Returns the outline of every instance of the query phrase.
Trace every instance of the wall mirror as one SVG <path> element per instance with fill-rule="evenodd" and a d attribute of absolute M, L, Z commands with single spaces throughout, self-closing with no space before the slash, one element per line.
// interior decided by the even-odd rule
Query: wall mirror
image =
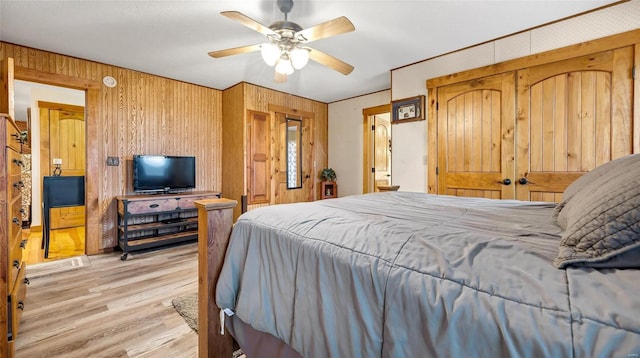
<path fill-rule="evenodd" d="M 296 189 L 302 187 L 302 121 L 298 119 L 288 118 L 286 120 L 286 152 L 287 184 L 287 189 Z"/>

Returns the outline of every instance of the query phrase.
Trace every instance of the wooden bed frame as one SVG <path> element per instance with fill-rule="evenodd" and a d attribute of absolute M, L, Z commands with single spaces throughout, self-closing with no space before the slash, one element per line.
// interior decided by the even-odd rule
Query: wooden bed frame
<path fill-rule="evenodd" d="M 215 295 L 216 283 L 221 271 L 233 223 L 233 211 L 238 201 L 223 198 L 195 201 L 198 211 L 198 335 L 199 357 L 221 357 L 228 358 L 233 356 L 233 337 L 228 333 L 220 335 L 221 328 L 218 309 L 215 303 Z"/>
<path fill-rule="evenodd" d="M 216 284 L 222 268 L 233 224 L 233 212 L 238 201 L 223 198 L 200 200 L 194 202 L 198 210 L 198 277 L 198 349 L 200 358 L 211 357 L 229 358 L 233 356 L 234 340 L 230 332 L 234 333 L 240 346 L 248 357 L 263 356 L 286 358 L 302 358 L 301 355 L 283 341 L 267 333 L 256 330 L 236 317 L 227 317 L 225 327 L 225 334 L 221 335 L 221 325 L 218 307 L 215 302 L 216 291 Z"/>

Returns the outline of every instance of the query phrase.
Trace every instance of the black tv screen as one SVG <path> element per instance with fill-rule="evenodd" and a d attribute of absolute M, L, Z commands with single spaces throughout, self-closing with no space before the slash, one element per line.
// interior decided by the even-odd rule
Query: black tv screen
<path fill-rule="evenodd" d="M 195 188 L 195 157 L 185 156 L 142 155 L 133 155 L 133 189 L 137 192 L 162 192 L 181 191 Z"/>

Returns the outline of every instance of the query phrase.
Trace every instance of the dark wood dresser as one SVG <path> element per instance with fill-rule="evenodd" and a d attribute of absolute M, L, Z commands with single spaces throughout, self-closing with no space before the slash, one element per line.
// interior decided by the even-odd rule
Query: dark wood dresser
<path fill-rule="evenodd" d="M 21 133 L 15 123 L 8 115 L 0 114 L 0 138 L 2 150 L 0 154 L 0 220 L 4 220 L 0 228 L 0 289 L 6 298 L 0 301 L 0 333 L 3 337 L 0 341 L 0 356 L 12 357 L 14 353 L 14 342 L 18 334 L 18 328 L 24 306 L 24 299 L 26 295 L 26 266 L 22 259 L 22 253 L 26 243 L 22 239 L 22 208 L 21 191 L 23 184 L 21 177 L 21 170 L 24 164 L 21 157 L 22 143 Z"/>

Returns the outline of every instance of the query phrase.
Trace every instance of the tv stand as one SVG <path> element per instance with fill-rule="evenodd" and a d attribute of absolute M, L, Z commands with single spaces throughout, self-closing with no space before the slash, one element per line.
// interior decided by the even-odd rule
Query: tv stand
<path fill-rule="evenodd" d="M 169 219 L 166 219 L 162 220 L 162 223 L 167 224 L 171 224 L 183 222 L 187 220 L 188 219 L 180 218 L 173 218 Z"/>
<path fill-rule="evenodd" d="M 159 194 L 129 195 L 116 197 L 118 208 L 118 244 L 123 252 L 121 260 L 126 260 L 130 252 L 140 250 L 147 250 L 197 240 L 198 235 L 197 228 L 198 223 L 197 212 L 194 202 L 198 200 L 220 198 L 220 192 L 186 192 L 170 194 Z"/>

